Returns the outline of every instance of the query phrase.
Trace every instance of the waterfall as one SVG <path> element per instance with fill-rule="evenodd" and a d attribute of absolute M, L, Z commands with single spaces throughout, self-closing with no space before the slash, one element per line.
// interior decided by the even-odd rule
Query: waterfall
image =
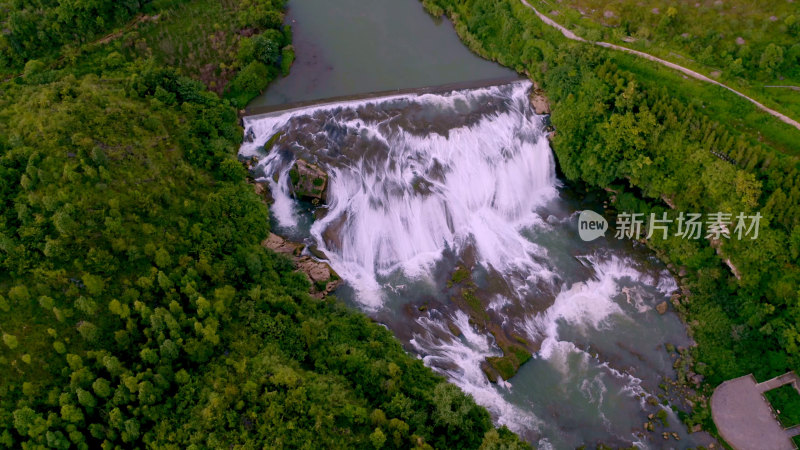
<path fill-rule="evenodd" d="M 527 96 L 531 83 L 526 82 L 439 94 L 408 95 L 319 106 L 244 120 L 249 133 L 257 138 L 242 147 L 241 155 L 252 156 L 276 133 L 283 133 L 276 146 L 260 163 L 276 202 L 271 210 L 281 224 L 289 227 L 297 223 L 296 205 L 291 198 L 288 171 L 297 157 L 320 164 L 330 176 L 325 216 L 314 222 L 310 232 L 336 272 L 360 292 L 359 299 L 369 308 L 381 307 L 381 280 L 398 271 L 408 278 L 424 277 L 447 249 L 458 254 L 468 247 L 474 248 L 480 264 L 499 272 L 550 275 L 532 256 L 544 256 L 544 251 L 521 235 L 519 230 L 541 219 L 533 211 L 556 194 L 554 160 L 544 133 L 542 119 L 532 113 Z"/>
<path fill-rule="evenodd" d="M 592 440 L 623 446 L 644 445 L 637 431 L 652 390 L 673 367 L 662 347 L 663 341 L 686 342 L 685 332 L 677 318 L 654 315 L 653 305 L 666 299 L 677 286 L 664 269 L 651 269 L 646 257 L 633 255 L 633 250 L 601 239 L 587 244 L 577 236 L 577 211 L 560 197 L 553 156 L 546 138 L 544 118 L 534 114 L 529 102 L 530 82 L 521 81 L 503 85 L 431 94 L 409 94 L 316 105 L 245 118 L 246 140 L 239 153 L 243 159 L 258 158 L 252 172 L 258 181 L 268 184 L 274 201 L 269 210 L 277 231 L 316 247 L 348 285 L 339 294 L 393 330 L 406 347 L 488 409 L 496 420 L 544 448 L 574 447 Z M 293 198 L 290 172 L 299 159 L 319 167 L 328 175 L 326 196 L 317 208 Z M 534 355 L 511 380 L 488 380 L 483 368 L 487 357 L 502 356 L 497 331 L 509 342 L 522 342 Z M 458 267 L 468 267 L 472 292 L 479 299 L 481 311 L 469 311 L 452 299 L 465 287 L 450 283 Z"/>

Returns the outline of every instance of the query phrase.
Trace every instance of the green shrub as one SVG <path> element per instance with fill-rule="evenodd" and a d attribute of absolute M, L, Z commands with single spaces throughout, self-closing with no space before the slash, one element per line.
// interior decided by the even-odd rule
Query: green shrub
<path fill-rule="evenodd" d="M 295 58 L 295 54 L 294 49 L 292 45 L 287 45 L 282 49 L 281 56 L 281 72 L 283 76 L 289 75 L 291 66 L 293 63 Z"/>
<path fill-rule="evenodd" d="M 42 72 L 46 67 L 44 63 L 38 60 L 32 59 L 26 63 L 24 68 L 23 75 L 26 79 L 31 76 Z"/>
<path fill-rule="evenodd" d="M 262 91 L 274 78 L 274 71 L 261 62 L 257 61 L 253 61 L 241 70 L 237 76 L 229 84 L 225 96 L 231 100 L 237 107 L 244 107 L 252 99 L 259 95 Z"/>

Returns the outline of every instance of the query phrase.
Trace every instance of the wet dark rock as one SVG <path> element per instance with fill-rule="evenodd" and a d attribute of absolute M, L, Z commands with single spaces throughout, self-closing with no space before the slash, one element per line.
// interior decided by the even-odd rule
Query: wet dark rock
<path fill-rule="evenodd" d="M 252 143 L 255 139 L 255 133 L 253 129 L 252 128 L 248 128 L 245 133 L 244 140 L 244 142 L 248 143 Z"/>
<path fill-rule="evenodd" d="M 486 376 L 488 380 L 492 382 L 492 383 L 496 383 L 501 376 L 497 369 L 493 366 L 486 360 L 481 363 L 480 367 Z"/>
<path fill-rule="evenodd" d="M 322 233 L 322 238 L 324 241 L 326 247 L 332 251 L 337 251 L 342 248 L 343 244 L 342 237 L 342 230 L 348 219 L 348 215 L 345 213 L 333 220 L 325 229 Z"/>
<path fill-rule="evenodd" d="M 247 170 L 251 170 L 255 168 L 256 167 L 259 160 L 260 159 L 256 156 L 251 156 L 253 157 L 244 160 L 243 162 Z"/>

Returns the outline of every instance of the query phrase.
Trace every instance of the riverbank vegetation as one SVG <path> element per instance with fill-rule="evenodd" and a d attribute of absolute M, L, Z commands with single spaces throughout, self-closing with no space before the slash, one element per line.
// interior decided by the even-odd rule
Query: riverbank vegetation
<path fill-rule="evenodd" d="M 404 351 L 389 331 L 332 299 L 316 300 L 309 295 L 309 281 L 286 259 L 259 245 L 268 236 L 268 210 L 247 182 L 247 174 L 235 156 L 243 135 L 235 111 L 287 66 L 290 32 L 282 24 L 282 1 L 255 0 L 239 2 L 125 2 L 121 11 L 119 2 L 2 2 L 0 11 L 9 12 L 0 47 L 10 79 L 0 84 L 0 429 L 0 448 L 103 448 L 126 447 L 187 448 L 315 447 L 328 448 L 525 448 L 508 429 L 494 429 L 487 411 Z M 84 26 L 62 33 L 64 17 Z M 225 62 L 212 70 L 204 69 L 212 60 Z M 65 17 L 67 3 L 76 9 Z"/>
<path fill-rule="evenodd" d="M 684 315 L 698 345 L 692 349 L 695 371 L 705 378 L 707 390 L 724 380 L 750 373 L 763 380 L 800 366 L 800 164 L 800 136 L 795 129 L 755 110 L 749 103 L 714 86 L 687 79 L 647 61 L 628 55 L 571 41 L 543 23 L 517 0 L 426 0 L 428 11 L 446 13 L 454 22 L 459 35 L 476 53 L 528 74 L 543 85 L 553 106 L 552 122 L 557 130 L 552 142 L 562 173 L 573 182 L 613 191 L 616 210 L 677 217 L 678 212 L 707 214 L 717 212 L 761 214 L 758 239 L 691 240 L 672 236 L 647 242 L 675 271 L 683 290 L 672 302 Z M 707 429 L 713 429 L 708 409 L 701 400 L 687 419 L 690 425 L 702 422 Z"/>

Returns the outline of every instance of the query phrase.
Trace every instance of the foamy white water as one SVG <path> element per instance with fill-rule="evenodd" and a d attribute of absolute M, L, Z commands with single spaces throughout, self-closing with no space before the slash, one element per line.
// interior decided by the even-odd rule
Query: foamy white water
<path fill-rule="evenodd" d="M 511 384 L 499 379 L 496 385 L 490 382 L 480 368 L 480 364 L 489 356 L 501 356 L 502 352 L 495 346 L 492 336 L 477 331 L 469 321 L 469 317 L 462 311 L 456 311 L 451 322 L 464 333 L 459 337 L 453 336 L 446 322 L 429 317 L 423 317 L 418 320 L 426 331 L 413 337 L 411 344 L 419 354 L 427 355 L 422 359 L 428 366 L 445 367 L 438 370 L 445 375 L 465 392 L 473 396 L 478 404 L 484 405 L 497 419 L 499 423 L 519 432 L 540 426 L 541 422 L 534 414 L 508 402 L 502 394 L 504 389 L 509 390 L 513 388 Z M 446 340 L 437 336 L 447 336 Z"/>
<path fill-rule="evenodd" d="M 543 342 L 538 356 L 546 359 L 551 358 L 557 348 L 564 345 L 574 348 L 571 343 L 560 341 L 558 329 L 560 324 L 568 324 L 575 328 L 591 328 L 595 330 L 607 328 L 607 319 L 614 315 L 626 317 L 621 306 L 613 299 L 623 291 L 618 282 L 624 278 L 640 282 L 651 283 L 652 279 L 615 257 L 605 261 L 599 261 L 591 256 L 584 258 L 595 270 L 595 278 L 566 287 L 557 295 L 554 303 L 545 311 L 527 318 L 524 324 L 524 328 L 531 339 Z M 628 294 L 635 296 L 636 292 Z"/>
<path fill-rule="evenodd" d="M 357 289 L 366 307 L 379 308 L 382 302 L 380 278 L 398 270 L 408 277 L 424 277 L 447 249 L 458 253 L 468 245 L 474 247 L 482 264 L 502 273 L 516 272 L 548 277 L 553 275 L 531 256 L 546 257 L 545 251 L 522 236 L 520 230 L 540 219 L 532 211 L 557 194 L 554 161 L 539 118 L 531 114 L 527 101 L 528 81 L 507 86 L 455 92 L 443 95 L 400 96 L 294 110 L 281 114 L 246 119 L 245 124 L 257 138 L 242 147 L 241 154 L 248 157 L 291 120 L 321 114 L 343 129 L 340 133 L 357 135 L 360 141 L 380 143 L 382 153 L 352 155 L 345 161 L 332 163 L 330 147 L 303 156 L 323 164 L 330 177 L 327 202 L 328 213 L 311 227 L 311 234 L 328 257 L 333 268 Z M 388 105 L 400 103 L 406 108 L 423 105 L 454 114 L 470 105 L 498 98 L 505 102 L 504 106 L 470 123 L 448 129 L 446 135 L 435 133 L 419 135 L 419 129 L 409 130 L 391 125 L 392 116 L 379 115 L 375 120 L 337 118 L 343 109 L 357 111 L 377 103 Z M 261 162 L 276 201 L 272 212 L 282 225 L 291 226 L 297 219 L 290 192 L 288 171 L 294 161 L 275 151 Z M 335 224 L 338 228 L 336 245 L 324 238 L 323 234 Z"/>
<path fill-rule="evenodd" d="M 331 266 L 356 291 L 351 300 L 389 326 L 429 366 L 443 374 L 491 412 L 495 420 L 546 448 L 560 448 L 604 436 L 612 442 L 644 445 L 634 430 L 648 395 L 643 381 L 672 368 L 659 350 L 646 349 L 646 366 L 637 372 L 622 361 L 639 361 L 639 349 L 621 348 L 613 337 L 615 333 L 646 332 L 639 321 L 652 320 L 653 306 L 677 287 L 667 274 L 644 273 L 635 261 L 616 253 L 558 244 L 530 236 L 554 236 L 555 241 L 575 238 L 572 212 L 555 218 L 541 209 L 557 200 L 559 184 L 542 119 L 532 113 L 527 95 L 531 83 L 520 83 L 440 94 L 405 95 L 316 106 L 244 119 L 251 142 L 244 144 L 239 155 L 260 158 L 255 174 L 268 183 L 275 201 L 270 212 L 282 230 L 305 228 L 309 241 L 325 253 Z M 453 294 L 436 274 L 466 260 L 473 261 L 472 278 L 484 278 L 485 312 L 510 335 L 523 337 L 538 351 L 510 381 L 488 380 L 481 367 L 487 357 L 503 355 L 493 336 L 447 298 Z M 292 198 L 288 172 L 298 158 L 319 165 L 330 176 L 324 212 L 311 221 L 307 207 Z M 578 434 L 562 408 L 579 413 L 585 429 Z M 408 319 L 405 303 L 427 304 Z M 260 147 L 281 132 L 267 154 Z M 597 352 L 610 353 L 615 357 L 607 360 Z"/>

